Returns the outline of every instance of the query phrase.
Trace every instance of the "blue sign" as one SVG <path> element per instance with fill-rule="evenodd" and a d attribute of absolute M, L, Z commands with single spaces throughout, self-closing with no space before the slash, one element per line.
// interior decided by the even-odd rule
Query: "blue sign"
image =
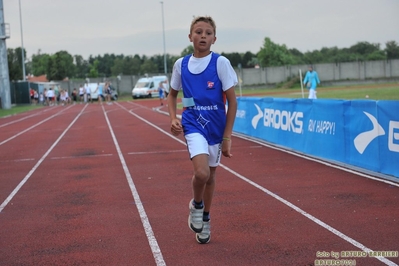
<path fill-rule="evenodd" d="M 304 153 L 326 159 L 348 164 L 399 178 L 399 101 L 345 100 L 322 100 L 294 99 L 238 97 L 238 108 L 234 128 L 235 132 L 251 136 Z"/>

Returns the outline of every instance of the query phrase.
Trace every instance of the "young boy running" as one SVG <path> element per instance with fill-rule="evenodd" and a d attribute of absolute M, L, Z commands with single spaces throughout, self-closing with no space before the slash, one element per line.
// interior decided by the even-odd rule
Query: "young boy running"
<path fill-rule="evenodd" d="M 195 232 L 197 242 L 204 244 L 210 242 L 210 212 L 215 186 L 215 173 L 222 154 L 226 157 L 231 157 L 231 136 L 237 108 L 237 102 L 234 87 L 237 83 L 237 76 L 228 59 L 211 51 L 210 46 L 216 42 L 216 25 L 211 17 L 195 17 L 191 24 L 189 39 L 193 43 L 194 53 L 179 59 L 175 62 L 170 83 L 171 87 L 168 99 L 168 106 L 171 123 L 171 131 L 175 136 L 184 133 L 187 144 L 189 155 L 192 162 L 194 173 L 192 180 L 193 199 L 189 202 L 189 214 L 188 223 L 191 230 Z M 181 121 L 176 117 L 177 101 L 177 95 L 181 89 L 183 93 L 183 112 Z M 228 102 L 228 108 L 226 114 L 225 102 L 226 98 Z"/>

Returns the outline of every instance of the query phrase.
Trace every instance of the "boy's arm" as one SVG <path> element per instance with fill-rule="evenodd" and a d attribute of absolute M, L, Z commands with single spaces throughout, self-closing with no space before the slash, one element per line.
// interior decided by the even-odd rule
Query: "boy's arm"
<path fill-rule="evenodd" d="M 171 122 L 171 130 L 172 134 L 176 136 L 183 132 L 182 126 L 180 121 L 177 117 L 176 115 L 177 103 L 177 99 L 178 91 L 173 89 L 174 88 L 170 88 L 170 91 L 168 97 L 167 96 L 168 109 Z"/>
<path fill-rule="evenodd" d="M 225 91 L 226 96 L 228 103 L 228 108 L 226 116 L 226 123 L 223 137 L 222 154 L 226 157 L 230 157 L 232 156 L 231 151 L 231 138 L 233 130 L 233 127 L 236 115 L 237 109 L 237 103 L 235 91 L 234 87 L 231 87 L 231 88 Z"/>

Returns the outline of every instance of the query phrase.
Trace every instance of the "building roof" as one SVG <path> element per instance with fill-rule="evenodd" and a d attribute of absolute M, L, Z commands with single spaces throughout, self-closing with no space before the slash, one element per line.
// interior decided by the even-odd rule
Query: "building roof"
<path fill-rule="evenodd" d="M 47 75 L 42 75 L 40 76 L 28 76 L 27 80 L 30 82 L 49 82 L 46 76 Z"/>

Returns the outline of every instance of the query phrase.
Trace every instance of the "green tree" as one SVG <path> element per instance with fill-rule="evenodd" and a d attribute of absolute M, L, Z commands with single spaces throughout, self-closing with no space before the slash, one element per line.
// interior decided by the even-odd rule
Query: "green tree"
<path fill-rule="evenodd" d="M 253 67 L 256 65 L 252 63 L 254 62 L 253 61 L 256 57 L 256 55 L 249 51 L 248 51 L 243 55 L 242 60 L 242 67 L 244 68 Z"/>
<path fill-rule="evenodd" d="M 84 59 L 81 55 L 75 55 L 74 57 L 74 61 L 76 69 L 76 73 L 75 77 L 80 78 L 85 78 L 89 71 L 90 66 L 89 65 L 88 61 Z"/>
<path fill-rule="evenodd" d="M 88 77 L 93 78 L 97 78 L 99 75 L 98 68 L 99 64 L 99 60 L 96 59 L 90 66 L 90 71 L 89 69 Z"/>
<path fill-rule="evenodd" d="M 48 54 L 39 54 L 35 55 L 36 54 L 32 55 L 32 68 L 31 70 L 33 75 L 36 76 L 40 76 L 46 74 L 46 71 L 49 59 L 50 59 L 50 55 Z"/>
<path fill-rule="evenodd" d="M 75 66 L 73 62 L 73 58 L 68 52 L 64 51 L 59 51 L 50 57 L 47 67 L 47 76 L 48 80 L 62 80 L 68 77 L 74 77 L 75 70 Z"/>
<path fill-rule="evenodd" d="M 235 52 L 236 53 L 221 53 L 221 55 L 225 56 L 230 62 L 233 67 L 238 67 L 239 64 L 243 65 L 242 64 L 242 57 L 239 53 Z"/>
<path fill-rule="evenodd" d="M 303 59 L 304 63 L 308 64 L 312 64 L 321 63 L 324 61 L 323 56 L 323 54 L 318 50 L 313 50 L 315 51 L 307 52 L 305 53 Z"/>
<path fill-rule="evenodd" d="M 140 67 L 140 70 L 141 74 L 148 73 L 157 73 L 158 69 L 158 65 L 156 63 L 149 59 L 148 59 L 144 61 Z"/>
<path fill-rule="evenodd" d="M 114 64 L 111 69 L 111 74 L 114 76 L 116 76 L 122 73 L 126 75 L 128 73 L 124 72 L 124 60 L 120 58 L 117 58 L 114 62 Z"/>
<path fill-rule="evenodd" d="M 365 56 L 365 60 L 369 61 L 376 60 L 386 60 L 387 57 L 384 51 L 380 50 L 379 51 L 375 51 Z"/>
<path fill-rule="evenodd" d="M 17 55 L 20 54 L 21 49 L 19 49 L 19 53 L 17 49 L 12 49 L 8 48 L 7 51 L 7 56 L 9 72 L 9 79 L 14 81 L 23 79 L 22 68 L 19 58 L 21 58 Z"/>
<path fill-rule="evenodd" d="M 304 54 L 297 49 L 295 48 L 287 50 L 289 51 L 289 52 L 292 56 L 293 60 L 293 64 L 302 64 L 306 63 L 304 61 Z"/>
<path fill-rule="evenodd" d="M 388 41 L 386 44 L 385 52 L 386 52 L 387 59 L 399 59 L 399 47 L 396 41 Z"/>
<path fill-rule="evenodd" d="M 372 44 L 368 42 L 359 42 L 354 45 L 353 45 L 348 49 L 353 53 L 358 54 L 363 56 L 366 55 L 370 54 L 376 51 L 380 51 L 380 44 L 376 43 L 377 44 Z"/>
<path fill-rule="evenodd" d="M 187 46 L 181 53 L 180 56 L 183 57 L 187 55 L 192 54 L 194 53 L 194 49 L 193 45 L 191 45 Z"/>
<path fill-rule="evenodd" d="M 285 44 L 281 45 L 273 43 L 270 38 L 266 37 L 264 40 L 264 44 L 260 51 L 258 52 L 257 56 L 262 66 L 263 67 L 276 66 L 291 65 L 294 61 L 292 56 L 289 52 Z"/>
<path fill-rule="evenodd" d="M 113 76 L 117 76 L 121 74 L 128 75 L 136 75 L 140 73 L 140 69 L 141 61 L 139 57 L 137 56 L 131 57 L 133 56 L 128 56 L 123 58 L 116 58 L 114 62 L 114 64 L 111 70 Z"/>

